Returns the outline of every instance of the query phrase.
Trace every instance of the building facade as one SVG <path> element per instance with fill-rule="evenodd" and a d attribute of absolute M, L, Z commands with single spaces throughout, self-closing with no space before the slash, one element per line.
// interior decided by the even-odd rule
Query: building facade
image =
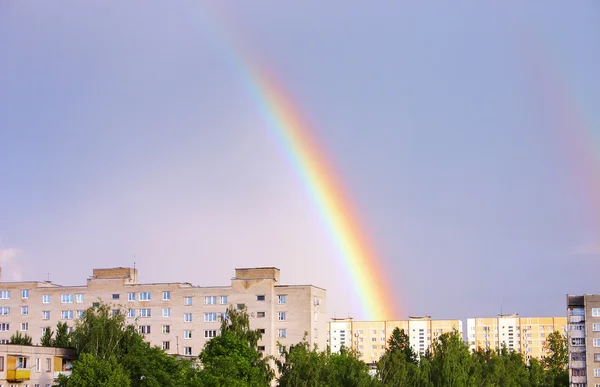
<path fill-rule="evenodd" d="M 570 387 L 600 387 L 600 295 L 567 295 L 567 302 L 568 330 L 569 360 Z"/>
<path fill-rule="evenodd" d="M 263 335 L 259 345 L 266 355 L 276 355 L 278 341 L 285 346 L 301 341 L 306 333 L 308 342 L 324 347 L 326 343 L 326 290 L 310 285 L 281 285 L 279 268 L 259 268 L 237 269 L 229 286 L 201 287 L 184 282 L 178 283 L 138 283 L 138 274 L 135 268 L 93 269 L 93 274 L 84 286 L 63 286 L 48 282 L 0 282 L 0 343 L 8 343 L 10 336 L 17 331 L 29 334 L 35 343 L 39 343 L 44 330 L 50 327 L 54 329 L 59 321 L 65 322 L 71 327 L 87 308 L 103 302 L 111 305 L 115 313 L 119 310 L 126 314 L 128 323 L 135 324 L 148 342 L 164 349 L 166 353 L 194 357 L 198 355 L 208 340 L 219 333 L 220 322 L 230 304 L 238 308 L 245 307 L 250 317 L 250 324 L 253 329 L 260 329 Z"/>
<path fill-rule="evenodd" d="M 0 387 L 10 387 L 14 386 L 33 387 L 49 387 L 53 385 L 60 374 L 70 375 L 73 363 L 76 355 L 76 351 L 72 349 L 33 346 L 13 345 L 2 344 L 0 347 Z"/>
<path fill-rule="evenodd" d="M 467 318 L 467 342 L 471 351 L 481 348 L 497 351 L 503 347 L 522 353 L 527 362 L 532 358 L 544 359 L 547 354 L 544 346 L 547 336 L 556 330 L 566 335 L 567 317 L 519 317 L 517 313 L 490 318 Z"/>
<path fill-rule="evenodd" d="M 462 337 L 463 329 L 462 320 L 433 320 L 428 316 L 424 317 L 411 317 L 407 320 L 367 321 L 355 321 L 351 318 L 339 319 L 333 319 L 328 325 L 328 342 L 332 352 L 339 352 L 342 346 L 356 350 L 361 360 L 370 364 L 376 363 L 384 353 L 387 347 L 387 342 L 395 328 L 403 329 L 409 337 L 410 345 L 418 356 L 423 355 L 430 347 L 440 334 L 457 330 Z"/>

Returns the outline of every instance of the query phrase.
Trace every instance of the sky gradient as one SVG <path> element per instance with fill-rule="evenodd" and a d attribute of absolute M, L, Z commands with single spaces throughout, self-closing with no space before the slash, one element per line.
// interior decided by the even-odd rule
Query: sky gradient
<path fill-rule="evenodd" d="M 405 2 L 377 5 L 348 1 L 294 3 L 262 0 L 250 2 L 105 3 L 4 1 L 0 5 L 0 259 L 4 280 L 51 280 L 61 284 L 83 284 L 93 267 L 138 265 L 142 282 L 185 281 L 200 285 L 227 285 L 235 267 L 274 266 L 281 268 L 283 284 L 313 284 L 327 289 L 329 315 L 365 317 L 343 260 L 303 182 L 246 87 L 228 53 L 230 35 L 243 37 L 245 51 L 271 68 L 310 127 L 331 162 L 384 266 L 378 270 L 389 276 L 403 317 L 428 314 L 435 318 L 462 318 L 515 312 L 524 315 L 564 315 L 566 293 L 597 293 L 600 246 L 600 9 L 598 2 L 508 1 L 493 5 L 469 0 L 434 6 Z"/>

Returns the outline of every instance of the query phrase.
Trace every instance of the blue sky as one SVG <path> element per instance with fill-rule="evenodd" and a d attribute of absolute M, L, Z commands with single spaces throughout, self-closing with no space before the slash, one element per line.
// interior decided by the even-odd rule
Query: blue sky
<path fill-rule="evenodd" d="M 348 272 L 307 191 L 227 55 L 226 29 L 242 35 L 252 54 L 273 69 L 322 144 L 351 197 L 393 283 L 404 316 L 429 314 L 436 318 L 490 316 L 501 311 L 532 315 L 563 315 L 565 293 L 598 293 L 596 276 L 600 254 L 598 191 L 600 116 L 600 76 L 600 7 L 596 1 L 506 1 L 496 5 L 468 0 L 437 5 L 402 1 L 376 5 L 345 1 L 291 3 L 264 1 L 203 2 L 43 2 L 5 1 L 0 4 L 0 256 L 4 280 L 51 280 L 65 284 L 83 284 L 93 267 L 138 265 L 141 281 L 185 281 L 205 285 L 226 285 L 235 267 L 279 266 L 284 283 L 311 283 L 328 289 L 328 309 L 331 315 L 365 317 Z M 589 147 L 573 148 L 570 138 L 581 138 Z"/>

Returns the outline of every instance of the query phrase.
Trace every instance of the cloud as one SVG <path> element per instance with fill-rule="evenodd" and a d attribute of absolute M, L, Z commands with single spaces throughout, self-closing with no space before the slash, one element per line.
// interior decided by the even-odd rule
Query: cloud
<path fill-rule="evenodd" d="M 0 265 L 2 268 L 2 277 L 0 280 L 19 281 L 22 279 L 22 268 L 20 262 L 21 250 L 16 248 L 0 248 Z"/>

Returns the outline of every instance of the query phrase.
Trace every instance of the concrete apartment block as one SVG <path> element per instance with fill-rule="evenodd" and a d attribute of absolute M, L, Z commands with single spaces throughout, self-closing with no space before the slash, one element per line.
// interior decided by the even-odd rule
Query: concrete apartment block
<path fill-rule="evenodd" d="M 354 321 L 350 318 L 333 319 L 328 325 L 328 342 L 331 347 L 332 352 L 339 352 L 342 346 L 356 350 L 359 354 L 359 358 L 369 364 L 375 364 L 384 353 L 387 347 L 387 341 L 395 328 L 403 329 L 409 337 L 409 343 L 417 355 L 421 356 L 431 347 L 432 343 L 440 334 L 457 330 L 462 337 L 463 329 L 461 320 L 432 320 L 429 315 L 422 317 L 411 317 L 407 320 L 367 321 Z"/>
<path fill-rule="evenodd" d="M 310 285 L 281 285 L 279 268 L 250 268 L 236 269 L 230 286 L 199 287 L 186 282 L 170 283 L 138 283 L 138 274 L 136 268 L 93 269 L 93 274 L 83 286 L 64 286 L 45 281 L 13 282 L 0 282 L 0 343 L 7 343 L 11 335 L 19 330 L 32 336 L 34 343 L 38 343 L 46 327 L 54 328 L 59 321 L 65 321 L 71 328 L 84 310 L 100 302 L 111 304 L 115 312 L 120 309 L 126 314 L 128 323 L 136 324 L 149 343 L 163 348 L 166 353 L 197 357 L 207 340 L 218 334 L 221 318 L 229 305 L 246 308 L 250 316 L 251 327 L 263 330 L 263 338 L 259 344 L 267 356 L 277 354 L 277 341 L 286 346 L 299 342 L 306 332 L 308 341 L 323 348 L 326 344 L 326 290 Z"/>
<path fill-rule="evenodd" d="M 567 307 L 568 329 L 567 334 L 569 349 L 569 365 L 570 387 L 596 387 L 600 386 L 600 295 L 589 294 L 587 295 L 567 295 Z"/>
<path fill-rule="evenodd" d="M 547 336 L 555 330 L 566 334 L 567 322 L 567 317 L 519 317 L 518 313 L 489 318 L 467 318 L 467 342 L 471 351 L 481 348 L 497 351 L 503 347 L 522 353 L 527 363 L 531 358 L 544 359 L 547 353 L 544 347 Z"/>

